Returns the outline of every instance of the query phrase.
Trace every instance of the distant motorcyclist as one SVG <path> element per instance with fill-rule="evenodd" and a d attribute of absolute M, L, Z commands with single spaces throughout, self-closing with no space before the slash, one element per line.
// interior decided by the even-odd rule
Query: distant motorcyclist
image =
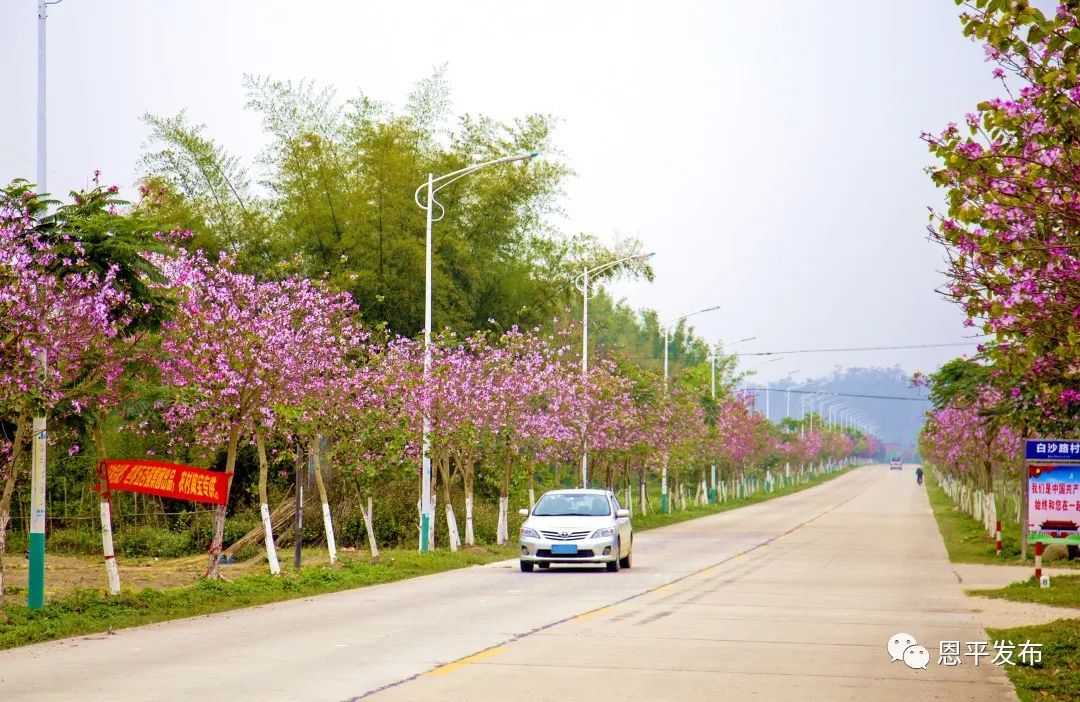
<path fill-rule="evenodd" d="M 923 471 L 921 467 L 918 467 L 916 471 L 917 484 L 922 486 L 923 480 Z"/>

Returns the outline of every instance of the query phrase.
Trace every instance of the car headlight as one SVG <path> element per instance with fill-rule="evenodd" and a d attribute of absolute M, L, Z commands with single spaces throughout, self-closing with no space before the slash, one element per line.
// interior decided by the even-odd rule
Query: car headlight
<path fill-rule="evenodd" d="M 539 539 L 540 537 L 539 533 L 535 530 L 531 528 L 523 527 L 520 530 L 520 537 L 525 538 L 532 538 Z"/>
<path fill-rule="evenodd" d="M 606 527 L 598 529 L 593 533 L 591 538 L 596 538 L 609 537 L 615 534 L 615 527 Z"/>

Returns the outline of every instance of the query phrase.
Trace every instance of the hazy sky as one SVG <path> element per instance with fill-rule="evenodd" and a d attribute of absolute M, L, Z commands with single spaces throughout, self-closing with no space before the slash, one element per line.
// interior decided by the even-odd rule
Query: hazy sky
<path fill-rule="evenodd" d="M 400 105 L 413 83 L 447 62 L 455 112 L 485 113 L 504 120 L 535 111 L 559 116 L 559 150 L 577 173 L 567 186 L 565 231 L 591 231 L 603 237 L 637 236 L 656 252 L 654 284 L 620 284 L 615 291 L 637 306 L 655 307 L 667 318 L 720 303 L 722 310 L 696 318 L 696 329 L 707 340 L 757 337 L 739 348 L 752 351 L 966 341 L 960 312 L 932 291 L 941 282 L 942 254 L 925 239 L 926 206 L 939 198 L 922 169 L 930 162 L 918 134 L 961 119 L 980 100 L 998 93 L 980 47 L 962 37 L 952 0 L 771 0 L 696 2 L 464 2 L 354 2 L 65 0 L 49 9 L 49 187 L 56 193 L 85 185 L 94 169 L 130 194 L 147 131 L 139 118 L 146 111 L 168 115 L 184 109 L 232 151 L 250 161 L 263 145 L 257 117 L 245 110 L 241 82 L 245 73 L 334 84 L 345 98 L 361 93 Z M 0 56 L 8 70 L 0 110 L 0 181 L 34 176 L 36 1 L 0 0 Z M 880 365 L 928 370 L 968 348 L 794 356 L 761 366 L 761 379 L 822 375 L 837 366 Z"/>

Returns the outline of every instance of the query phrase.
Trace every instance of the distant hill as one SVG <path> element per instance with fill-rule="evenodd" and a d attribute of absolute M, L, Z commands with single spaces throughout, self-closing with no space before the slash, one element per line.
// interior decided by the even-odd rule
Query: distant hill
<path fill-rule="evenodd" d="M 770 386 L 770 413 L 772 421 L 780 421 L 785 415 L 787 404 L 785 389 L 790 386 L 792 390 L 790 400 L 791 416 L 798 419 L 800 415 L 801 398 L 816 391 L 850 394 L 908 398 L 912 399 L 882 399 L 867 397 L 836 397 L 847 406 L 863 412 L 876 426 L 883 441 L 890 444 L 897 444 L 905 458 L 910 458 L 914 451 L 918 433 L 923 424 L 925 412 L 931 407 L 929 401 L 917 401 L 926 398 L 926 388 L 912 387 L 910 375 L 898 366 L 890 368 L 860 367 L 839 370 L 826 377 L 791 382 L 781 381 Z M 751 375 L 742 384 L 748 388 L 763 388 L 763 384 Z M 756 391 L 757 399 L 756 408 L 763 413 L 765 409 L 764 390 Z"/>

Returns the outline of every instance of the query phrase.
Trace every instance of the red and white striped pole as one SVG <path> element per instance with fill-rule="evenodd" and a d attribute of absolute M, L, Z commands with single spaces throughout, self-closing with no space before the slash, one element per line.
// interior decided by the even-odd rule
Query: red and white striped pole
<path fill-rule="evenodd" d="M 996 555 L 1000 556 L 1002 552 L 1002 538 L 1001 521 L 997 519 L 995 527 L 995 541 Z"/>
<path fill-rule="evenodd" d="M 1044 546 L 1043 542 L 1035 542 L 1035 577 L 1036 581 L 1041 580 L 1042 572 L 1042 557 Z"/>

